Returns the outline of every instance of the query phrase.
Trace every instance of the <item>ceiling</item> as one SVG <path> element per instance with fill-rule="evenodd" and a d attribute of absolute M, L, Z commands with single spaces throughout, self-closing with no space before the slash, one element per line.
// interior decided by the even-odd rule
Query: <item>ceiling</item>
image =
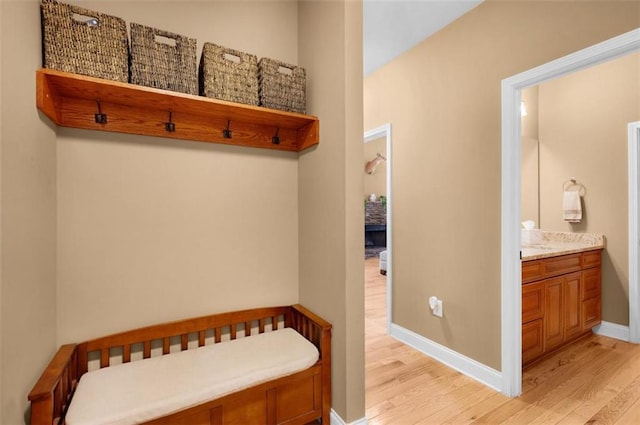
<path fill-rule="evenodd" d="M 484 0 L 364 0 L 364 76 L 369 74 L 419 43 L 480 4 Z"/>

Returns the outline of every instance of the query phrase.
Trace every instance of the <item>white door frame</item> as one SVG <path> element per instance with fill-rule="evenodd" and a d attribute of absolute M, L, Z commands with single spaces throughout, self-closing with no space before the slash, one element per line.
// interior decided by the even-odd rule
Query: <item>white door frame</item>
<path fill-rule="evenodd" d="M 640 121 L 628 123 L 628 172 L 629 176 L 628 189 L 629 216 L 628 220 L 629 242 L 628 253 L 629 259 L 629 341 L 635 343 L 640 343 L 640 292 L 638 282 L 638 268 L 640 261 L 640 252 L 639 248 L 640 242 L 640 207 L 639 202 L 640 178 L 638 170 L 640 165 Z"/>
<path fill-rule="evenodd" d="M 386 217 L 387 265 L 387 273 L 386 275 L 387 285 L 386 307 L 387 331 L 389 335 L 392 321 L 392 288 L 393 272 L 392 235 L 392 179 L 392 146 L 391 123 L 388 123 L 381 126 L 365 132 L 364 135 L 364 144 L 380 138 L 385 137 L 386 141 L 386 188 L 387 192 L 386 211 Z"/>
<path fill-rule="evenodd" d="M 640 50 L 640 28 L 634 30 L 506 79 L 502 81 L 502 145 L 501 234 L 501 340 L 503 394 L 512 397 L 519 396 L 522 388 L 521 351 L 521 264 L 520 255 L 521 187 L 521 149 L 520 145 L 521 129 L 521 117 L 520 106 L 522 89 Z"/>

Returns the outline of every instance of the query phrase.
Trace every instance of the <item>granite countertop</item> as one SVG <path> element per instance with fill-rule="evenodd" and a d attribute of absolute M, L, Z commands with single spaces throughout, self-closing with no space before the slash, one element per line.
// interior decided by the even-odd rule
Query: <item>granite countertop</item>
<path fill-rule="evenodd" d="M 524 232 L 522 238 L 523 242 L 521 246 L 522 261 L 527 261 L 581 252 L 605 248 L 605 239 L 603 234 L 583 233 L 558 232 L 533 230 L 527 231 L 526 238 Z"/>

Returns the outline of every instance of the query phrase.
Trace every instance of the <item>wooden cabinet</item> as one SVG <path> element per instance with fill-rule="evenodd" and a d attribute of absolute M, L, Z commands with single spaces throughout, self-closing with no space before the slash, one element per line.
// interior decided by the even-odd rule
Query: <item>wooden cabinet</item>
<path fill-rule="evenodd" d="M 526 365 L 590 332 L 592 327 L 598 325 L 601 320 L 601 250 L 522 262 L 522 363 Z"/>

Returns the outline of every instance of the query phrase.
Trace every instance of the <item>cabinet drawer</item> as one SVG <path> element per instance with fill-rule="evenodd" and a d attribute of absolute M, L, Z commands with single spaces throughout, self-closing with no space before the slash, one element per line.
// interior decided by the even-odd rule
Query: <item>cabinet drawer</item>
<path fill-rule="evenodd" d="M 525 283 L 534 281 L 539 280 L 543 277 L 543 271 L 542 262 L 538 260 L 528 261 L 522 263 L 522 282 Z"/>
<path fill-rule="evenodd" d="M 543 263 L 543 273 L 545 277 L 556 276 L 580 270 L 582 268 L 581 263 L 581 254 L 573 254 L 550 258 L 545 259 Z"/>
<path fill-rule="evenodd" d="M 528 284 L 522 286 L 522 322 L 523 324 L 533 320 L 542 318 L 544 314 L 544 282 L 537 282 Z"/>
<path fill-rule="evenodd" d="M 582 253 L 582 267 L 587 268 L 599 266 L 601 265 L 601 251 L 600 250 L 596 251 L 589 251 Z"/>
<path fill-rule="evenodd" d="M 522 325 L 522 362 L 525 364 L 539 356 L 543 353 L 544 346 L 543 339 L 543 319 L 538 319 Z"/>
<path fill-rule="evenodd" d="M 583 302 L 582 305 L 582 327 L 583 331 L 588 330 L 597 325 L 601 323 L 601 297 L 596 297 Z"/>
<path fill-rule="evenodd" d="M 581 299 L 583 301 L 596 297 L 599 297 L 601 293 L 601 267 L 589 269 L 582 271 L 583 279 Z"/>

